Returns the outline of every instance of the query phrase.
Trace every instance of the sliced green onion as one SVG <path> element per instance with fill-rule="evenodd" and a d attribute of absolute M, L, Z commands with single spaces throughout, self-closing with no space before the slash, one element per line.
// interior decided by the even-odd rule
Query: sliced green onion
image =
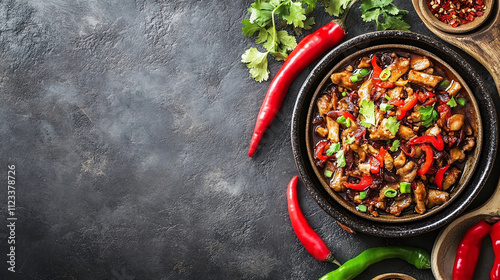
<path fill-rule="evenodd" d="M 347 96 L 347 92 L 345 91 L 343 91 L 342 94 L 343 97 Z"/>
<path fill-rule="evenodd" d="M 400 192 L 403 193 L 411 193 L 411 183 L 405 182 L 400 182 Z"/>
<path fill-rule="evenodd" d="M 458 100 L 458 104 L 462 106 L 465 106 L 466 102 L 466 99 L 464 98 L 459 98 Z"/>
<path fill-rule="evenodd" d="M 356 207 L 358 211 L 362 212 L 366 212 L 367 210 L 367 206 L 365 205 L 360 204 Z"/>
<path fill-rule="evenodd" d="M 360 199 L 366 199 L 367 195 L 366 191 L 362 191 L 358 193 L 360 194 L 359 195 Z"/>
<path fill-rule="evenodd" d="M 355 74 L 351 76 L 350 79 L 353 83 L 359 82 L 362 78 L 359 74 Z"/>
<path fill-rule="evenodd" d="M 387 103 L 382 103 L 380 106 L 380 110 L 386 112 L 390 110 L 390 109 L 394 107 L 394 105 L 391 105 Z"/>
<path fill-rule="evenodd" d="M 351 137 L 346 140 L 345 141 L 346 144 L 351 144 L 355 142 L 355 137 Z"/>
<path fill-rule="evenodd" d="M 386 93 L 384 96 L 385 99 L 390 100 L 391 100 L 390 95 L 389 97 Z"/>
<path fill-rule="evenodd" d="M 399 140 L 395 140 L 392 144 L 391 148 L 390 146 L 390 151 L 394 152 L 398 150 L 400 146 L 400 142 Z"/>
<path fill-rule="evenodd" d="M 381 81 L 385 81 L 388 80 L 391 75 L 391 71 L 388 69 L 384 69 L 380 74 L 379 76 L 381 80 Z"/>
<path fill-rule="evenodd" d="M 395 189 L 389 188 L 384 191 L 384 196 L 389 198 L 393 198 L 397 196 L 397 191 Z"/>
<path fill-rule="evenodd" d="M 350 127 L 351 125 L 351 123 L 350 118 L 347 118 L 343 116 L 339 117 L 338 117 L 336 121 L 341 124 L 343 124 L 347 127 Z"/>
<path fill-rule="evenodd" d="M 333 171 L 327 169 L 327 170 L 324 171 L 324 173 L 325 177 L 330 178 L 332 177 L 333 173 Z"/>
<path fill-rule="evenodd" d="M 447 88 L 449 87 L 451 82 L 448 80 L 442 80 L 444 81 L 440 82 L 439 87 L 443 88 Z"/>
<path fill-rule="evenodd" d="M 370 72 L 371 71 L 366 68 L 363 68 L 359 70 L 358 74 L 362 77 L 363 77 L 367 76 Z"/>
<path fill-rule="evenodd" d="M 454 107 L 458 106 L 457 105 L 456 101 L 455 101 L 454 97 L 450 97 L 452 98 L 447 102 L 447 106 L 448 105 L 453 108 Z"/>

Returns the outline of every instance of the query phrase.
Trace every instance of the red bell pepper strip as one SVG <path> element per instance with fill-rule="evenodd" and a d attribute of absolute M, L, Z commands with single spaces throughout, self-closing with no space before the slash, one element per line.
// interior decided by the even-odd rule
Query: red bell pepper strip
<path fill-rule="evenodd" d="M 307 221 L 300 208 L 297 193 L 297 187 L 298 177 L 294 176 L 290 181 L 287 188 L 287 200 L 289 217 L 293 228 L 298 238 L 308 252 L 315 258 L 320 261 L 332 262 L 340 266 L 340 262 L 336 261 L 332 253 L 325 243 L 312 228 Z"/>
<path fill-rule="evenodd" d="M 432 144 L 437 150 L 442 151 L 444 148 L 444 142 L 441 135 L 439 133 L 437 137 L 429 136 L 424 136 L 416 137 L 412 139 L 408 142 L 411 146 L 412 145 L 427 143 Z"/>
<path fill-rule="evenodd" d="M 380 82 L 376 84 L 377 86 L 385 89 L 392 88 L 394 87 L 394 83 L 392 82 Z"/>
<path fill-rule="evenodd" d="M 363 175 L 360 182 L 358 184 L 352 183 L 344 183 L 344 185 L 348 188 L 356 190 L 362 191 L 368 187 L 373 183 L 373 179 L 371 176 L 367 175 Z"/>
<path fill-rule="evenodd" d="M 495 259 L 492 270 L 491 269 L 490 275 L 490 279 L 493 280 L 500 280 L 500 222 L 496 222 L 492 227 L 491 229 L 490 236 L 492 241 L 493 249 L 495 255 Z"/>
<path fill-rule="evenodd" d="M 259 112 L 257 118 L 249 149 L 248 156 L 252 157 L 258 146 L 265 132 L 276 116 L 283 102 L 287 92 L 291 84 L 299 73 L 317 58 L 326 51 L 336 45 L 345 38 L 345 32 L 341 26 L 332 20 L 327 24 L 316 31 L 302 39 L 288 57 L 279 71 L 274 78 L 271 83 Z"/>
<path fill-rule="evenodd" d="M 442 190 L 442 185 L 444 177 L 444 173 L 447 171 L 450 166 L 449 164 L 439 169 L 436 174 L 434 180 L 435 185 L 437 186 L 439 190 Z"/>
<path fill-rule="evenodd" d="M 422 144 L 424 145 L 421 145 L 421 149 L 426 153 L 425 163 L 423 165 L 419 170 L 418 168 L 417 174 L 420 176 L 422 176 L 426 174 L 432 165 L 433 161 L 433 152 L 432 147 L 426 144 Z"/>
<path fill-rule="evenodd" d="M 316 144 L 315 151 L 315 158 L 321 161 L 324 161 L 328 159 L 328 155 L 325 155 L 324 153 L 325 149 L 329 144 L 329 142 L 327 141 L 321 141 Z"/>
<path fill-rule="evenodd" d="M 483 240 L 491 231 L 491 225 L 482 220 L 477 223 L 468 229 L 462 238 L 458 246 L 454 265 L 453 270 L 453 280 L 464 280 L 473 279 L 473 277 Z"/>
<path fill-rule="evenodd" d="M 417 96 L 416 95 L 412 95 L 408 97 L 408 103 L 407 101 L 404 105 L 398 106 L 398 107 L 401 112 L 401 114 L 396 118 L 399 120 L 403 119 L 406 114 L 406 112 L 412 109 L 417 104 L 418 100 Z"/>
<path fill-rule="evenodd" d="M 371 58 L 371 63 L 373 70 L 371 78 L 376 84 L 381 82 L 380 75 L 383 70 L 382 69 L 377 63 L 377 56 L 375 55 L 374 54 Z"/>
<path fill-rule="evenodd" d="M 376 157 L 371 156 L 369 160 L 370 166 L 370 171 L 372 174 L 376 174 L 379 173 L 381 164 Z"/>

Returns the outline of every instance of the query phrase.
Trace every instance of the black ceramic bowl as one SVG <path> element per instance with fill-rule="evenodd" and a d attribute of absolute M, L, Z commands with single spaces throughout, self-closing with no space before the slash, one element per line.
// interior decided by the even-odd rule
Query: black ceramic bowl
<path fill-rule="evenodd" d="M 331 51 L 322 59 L 309 75 L 300 90 L 293 113 L 291 137 L 294 156 L 299 173 L 302 179 L 312 196 L 323 209 L 335 219 L 357 231 L 379 236 L 390 237 L 398 237 L 415 235 L 430 231 L 446 224 L 465 210 L 482 188 L 491 170 L 496 153 L 498 132 L 496 114 L 493 103 L 488 92 L 479 76 L 463 58 L 445 46 L 429 38 L 415 33 L 396 31 L 386 31 L 365 34 L 347 41 Z M 477 159 L 477 169 L 469 178 L 469 182 L 446 207 L 421 219 L 415 220 L 405 220 L 389 223 L 372 219 L 365 219 L 352 212 L 329 194 L 320 181 L 309 159 L 306 137 L 306 131 L 309 107 L 314 98 L 315 93 L 328 73 L 342 60 L 357 51 L 376 46 L 393 44 L 413 46 L 433 54 L 454 69 L 466 81 L 478 105 L 483 123 L 482 129 L 483 135 L 483 144 Z"/>

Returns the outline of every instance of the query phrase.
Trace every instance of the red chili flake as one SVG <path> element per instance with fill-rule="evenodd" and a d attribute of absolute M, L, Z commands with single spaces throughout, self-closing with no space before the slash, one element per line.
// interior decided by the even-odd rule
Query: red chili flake
<path fill-rule="evenodd" d="M 486 6 L 485 1 L 481 0 L 427 0 L 427 5 L 433 15 L 441 21 L 454 27 L 471 22 L 476 18 L 484 15 L 484 11 Z"/>

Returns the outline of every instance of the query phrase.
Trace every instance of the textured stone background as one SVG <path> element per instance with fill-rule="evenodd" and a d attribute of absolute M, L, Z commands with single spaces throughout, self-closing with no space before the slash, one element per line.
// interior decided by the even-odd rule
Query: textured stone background
<path fill-rule="evenodd" d="M 303 72 L 292 86 L 280 113 L 252 160 L 246 154 L 256 115 L 269 83 L 258 83 L 248 78 L 246 66 L 239 62 L 242 52 L 253 44 L 253 40 L 242 36 L 240 22 L 247 14 L 248 0 L 224 1 L 83 0 L 73 1 L 51 0 L 1 0 L 0 8 L 0 170 L 3 187 L 0 196 L 1 224 L 6 224 L 7 164 L 15 164 L 17 173 L 16 196 L 16 274 L 8 273 L 6 263 L 8 228 L 0 225 L 0 279 L 316 279 L 336 266 L 319 263 L 308 255 L 293 233 L 287 215 L 285 196 L 286 185 L 296 171 L 291 152 L 289 130 L 294 98 L 308 71 Z M 344 261 L 373 246 L 406 244 L 431 249 L 437 231 L 416 237 L 401 239 L 383 239 L 361 234 L 352 236 L 343 231 L 312 199 L 301 184 L 300 202 L 311 224 L 336 253 L 340 261 Z M 419 279 L 433 279 L 430 270 L 419 271 L 402 261 L 394 260 L 371 267 L 359 279 L 370 279 L 379 273 L 399 271 L 406 272 Z M 354 9 L 348 20 L 348 38 L 374 30 L 374 25 L 361 23 L 359 9 Z M 412 31 L 432 36 L 414 13 L 410 1 L 394 0 L 397 5 L 410 11 L 407 19 L 412 25 Z M 499 106 L 499 102 L 493 80 L 480 64 L 458 51 L 480 72 Z M 482 203 L 492 191 L 498 176 L 491 179 L 475 205 Z M 331 19 L 318 8 L 315 28 Z M 272 74 L 277 73 L 280 63 L 270 62 Z"/>

